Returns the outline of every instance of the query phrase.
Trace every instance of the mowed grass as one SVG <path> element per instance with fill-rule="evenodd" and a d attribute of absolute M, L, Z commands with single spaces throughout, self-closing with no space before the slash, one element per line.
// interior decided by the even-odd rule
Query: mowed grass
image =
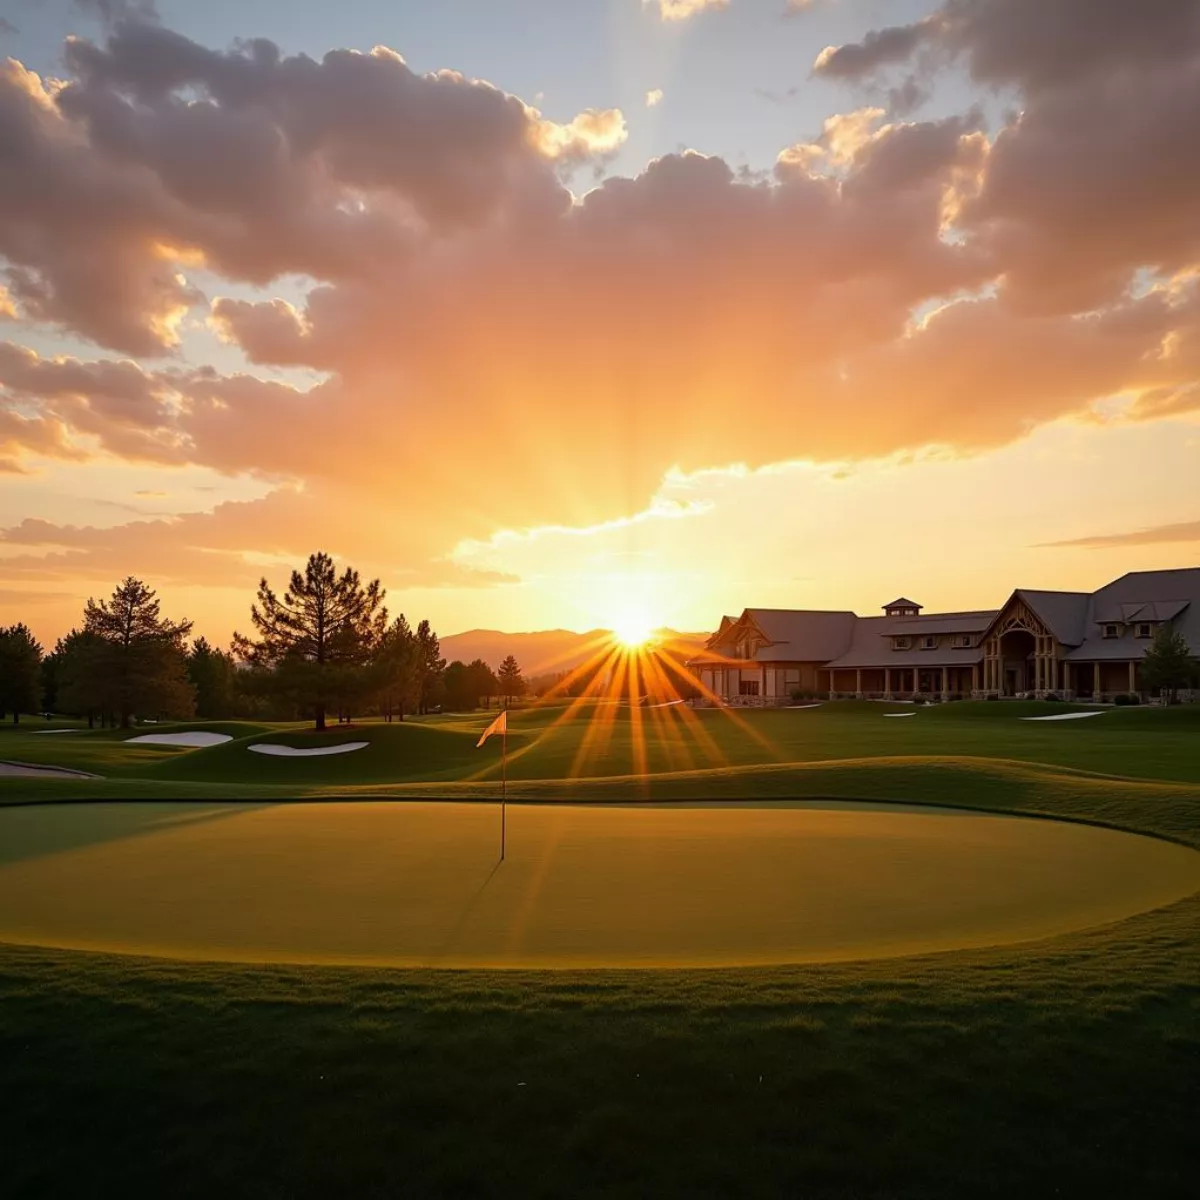
<path fill-rule="evenodd" d="M 214 960 L 407 966 L 545 968 L 744 966 L 884 957 L 1025 941 L 1097 925 L 1174 902 L 1200 889 L 1200 854 L 1189 847 L 1086 825 L 893 805 L 770 803 L 513 806 L 508 813 L 507 855 L 499 863 L 499 823 L 494 805 L 419 802 L 398 804 L 341 802 L 279 805 L 146 804 L 18 806 L 0 812 L 0 942 Z"/>
<path fill-rule="evenodd" d="M 734 711 L 584 707 L 573 713 L 562 706 L 521 710 L 512 715 L 507 776 L 515 784 L 547 782 L 557 790 L 581 780 L 619 779 L 628 790 L 630 777 L 685 777 L 697 795 L 729 795 L 724 779 L 731 768 L 772 768 L 764 775 L 744 775 L 737 784 L 752 797 L 758 780 L 793 765 L 905 759 L 981 759 L 1034 764 L 1131 779 L 1192 782 L 1200 778 L 1200 706 L 1114 710 L 1084 720 L 1041 722 L 1020 719 L 1074 711 L 1072 706 L 1038 703 L 962 703 L 922 708 L 841 701 L 806 710 Z M 460 793 L 466 785 L 499 784 L 501 744 L 495 737 L 478 750 L 474 744 L 490 716 L 483 714 L 334 727 L 319 736 L 304 726 L 267 726 L 242 723 L 193 723 L 177 728 L 225 731 L 235 740 L 202 750 L 130 745 L 130 730 L 46 736 L 26 727 L 0 727 L 0 759 L 61 766 L 105 776 L 106 785 L 72 782 L 69 791 L 49 781 L 0 781 L 0 800 L 13 795 L 189 798 L 200 793 L 192 784 L 202 783 L 215 795 L 272 798 L 281 792 L 297 796 L 415 784 L 427 795 Z M 367 748 L 344 755 L 287 759 L 249 753 L 255 741 L 299 746 L 331 745 L 366 740 Z M 663 795 L 653 780 L 630 790 L 632 795 Z M 907 719 L 887 719 L 887 712 L 913 712 Z"/>
<path fill-rule="evenodd" d="M 446 972 L 190 964 L 18 947 L 0 949 L 0 1194 L 611 1196 L 1193 1196 L 1200 1166 L 1200 895 L 1165 908 L 1083 932 L 1012 946 L 872 962 L 714 971 Z M 561 712 L 519 713 L 510 742 L 517 795 L 551 801 L 822 796 L 931 802 L 1100 822 L 1200 845 L 1200 714 L 1194 709 L 1108 711 L 1095 719 L 1037 724 L 1016 719 L 1064 707 L 962 703 L 887 721 L 887 706 L 842 704 L 801 712 L 701 716 L 725 760 L 681 762 L 699 743 L 669 730 L 645 750 L 649 778 L 638 775 L 632 714 L 618 714 L 603 747 L 594 734 L 579 781 L 562 780 L 588 733 L 584 718 L 537 738 Z M 385 730 L 378 745 L 394 781 L 356 780 L 355 758 L 302 760 L 308 781 L 282 784 L 277 775 L 186 780 L 209 751 L 136 752 L 102 736 L 70 766 L 105 760 L 104 782 L 0 781 L 0 800 L 237 795 L 262 802 L 297 794 L 495 797 L 496 740 L 432 782 L 424 773 L 443 744 Z M 0 758 L 65 763 L 70 738 L 0 733 Z M 477 738 L 482 715 L 404 725 Z M 233 742 L 209 764 L 257 759 Z M 376 736 L 370 726 L 331 735 L 347 741 Z"/>

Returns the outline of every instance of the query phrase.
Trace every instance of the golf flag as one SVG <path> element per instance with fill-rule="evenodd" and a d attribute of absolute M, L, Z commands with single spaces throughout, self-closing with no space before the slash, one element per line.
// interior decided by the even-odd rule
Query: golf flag
<path fill-rule="evenodd" d="M 494 734 L 506 734 L 507 730 L 507 710 L 504 710 L 487 728 L 483 733 L 477 743 L 477 749 L 485 743 L 488 738 Z"/>

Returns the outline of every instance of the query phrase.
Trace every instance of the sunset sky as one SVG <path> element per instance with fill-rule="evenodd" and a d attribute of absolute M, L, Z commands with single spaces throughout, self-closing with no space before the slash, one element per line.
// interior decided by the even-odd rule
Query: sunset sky
<path fill-rule="evenodd" d="M 132 572 L 161 590 L 165 611 L 221 642 L 246 625 L 254 587 L 322 548 L 385 582 L 389 607 L 450 633 L 473 627 L 587 629 L 637 617 L 698 631 L 747 606 L 875 609 L 901 592 L 934 609 L 999 605 L 1013 586 L 1090 590 L 1127 570 L 1196 564 L 1200 544 L 1200 5 L 1191 0 L 357 0 L 307 5 L 278 0 L 7 0 L 0 11 L 0 477 L 0 624 L 24 619 L 47 644 L 77 621 L 83 602 Z"/>

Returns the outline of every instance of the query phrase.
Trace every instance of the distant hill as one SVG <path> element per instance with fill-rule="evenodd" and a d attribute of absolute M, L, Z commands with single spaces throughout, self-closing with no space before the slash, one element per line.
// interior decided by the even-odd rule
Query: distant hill
<path fill-rule="evenodd" d="M 611 632 L 598 629 L 583 633 L 567 630 L 555 630 L 513 633 L 480 629 L 443 637 L 440 641 L 442 653 L 448 662 L 458 659 L 467 662 L 480 657 L 495 670 L 508 654 L 515 655 L 526 678 L 573 669 L 611 641 Z M 682 633 L 664 628 L 656 634 L 661 643 L 676 655 L 685 657 L 702 646 L 710 635 L 706 633 Z"/>

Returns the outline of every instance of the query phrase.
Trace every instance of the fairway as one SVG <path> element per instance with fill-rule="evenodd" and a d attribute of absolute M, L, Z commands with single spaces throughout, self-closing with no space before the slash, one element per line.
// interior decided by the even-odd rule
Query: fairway
<path fill-rule="evenodd" d="M 499 811 L 491 805 L 354 803 L 263 806 L 174 804 L 15 807 L 0 814 L 0 941 L 205 960 L 450 967 L 663 967 L 761 965 L 874 958 L 1017 942 L 1078 930 L 1167 904 L 1200 889 L 1200 854 L 1180 845 L 1095 827 L 941 809 L 847 804 L 511 806 L 507 859 L 498 864 Z"/>

